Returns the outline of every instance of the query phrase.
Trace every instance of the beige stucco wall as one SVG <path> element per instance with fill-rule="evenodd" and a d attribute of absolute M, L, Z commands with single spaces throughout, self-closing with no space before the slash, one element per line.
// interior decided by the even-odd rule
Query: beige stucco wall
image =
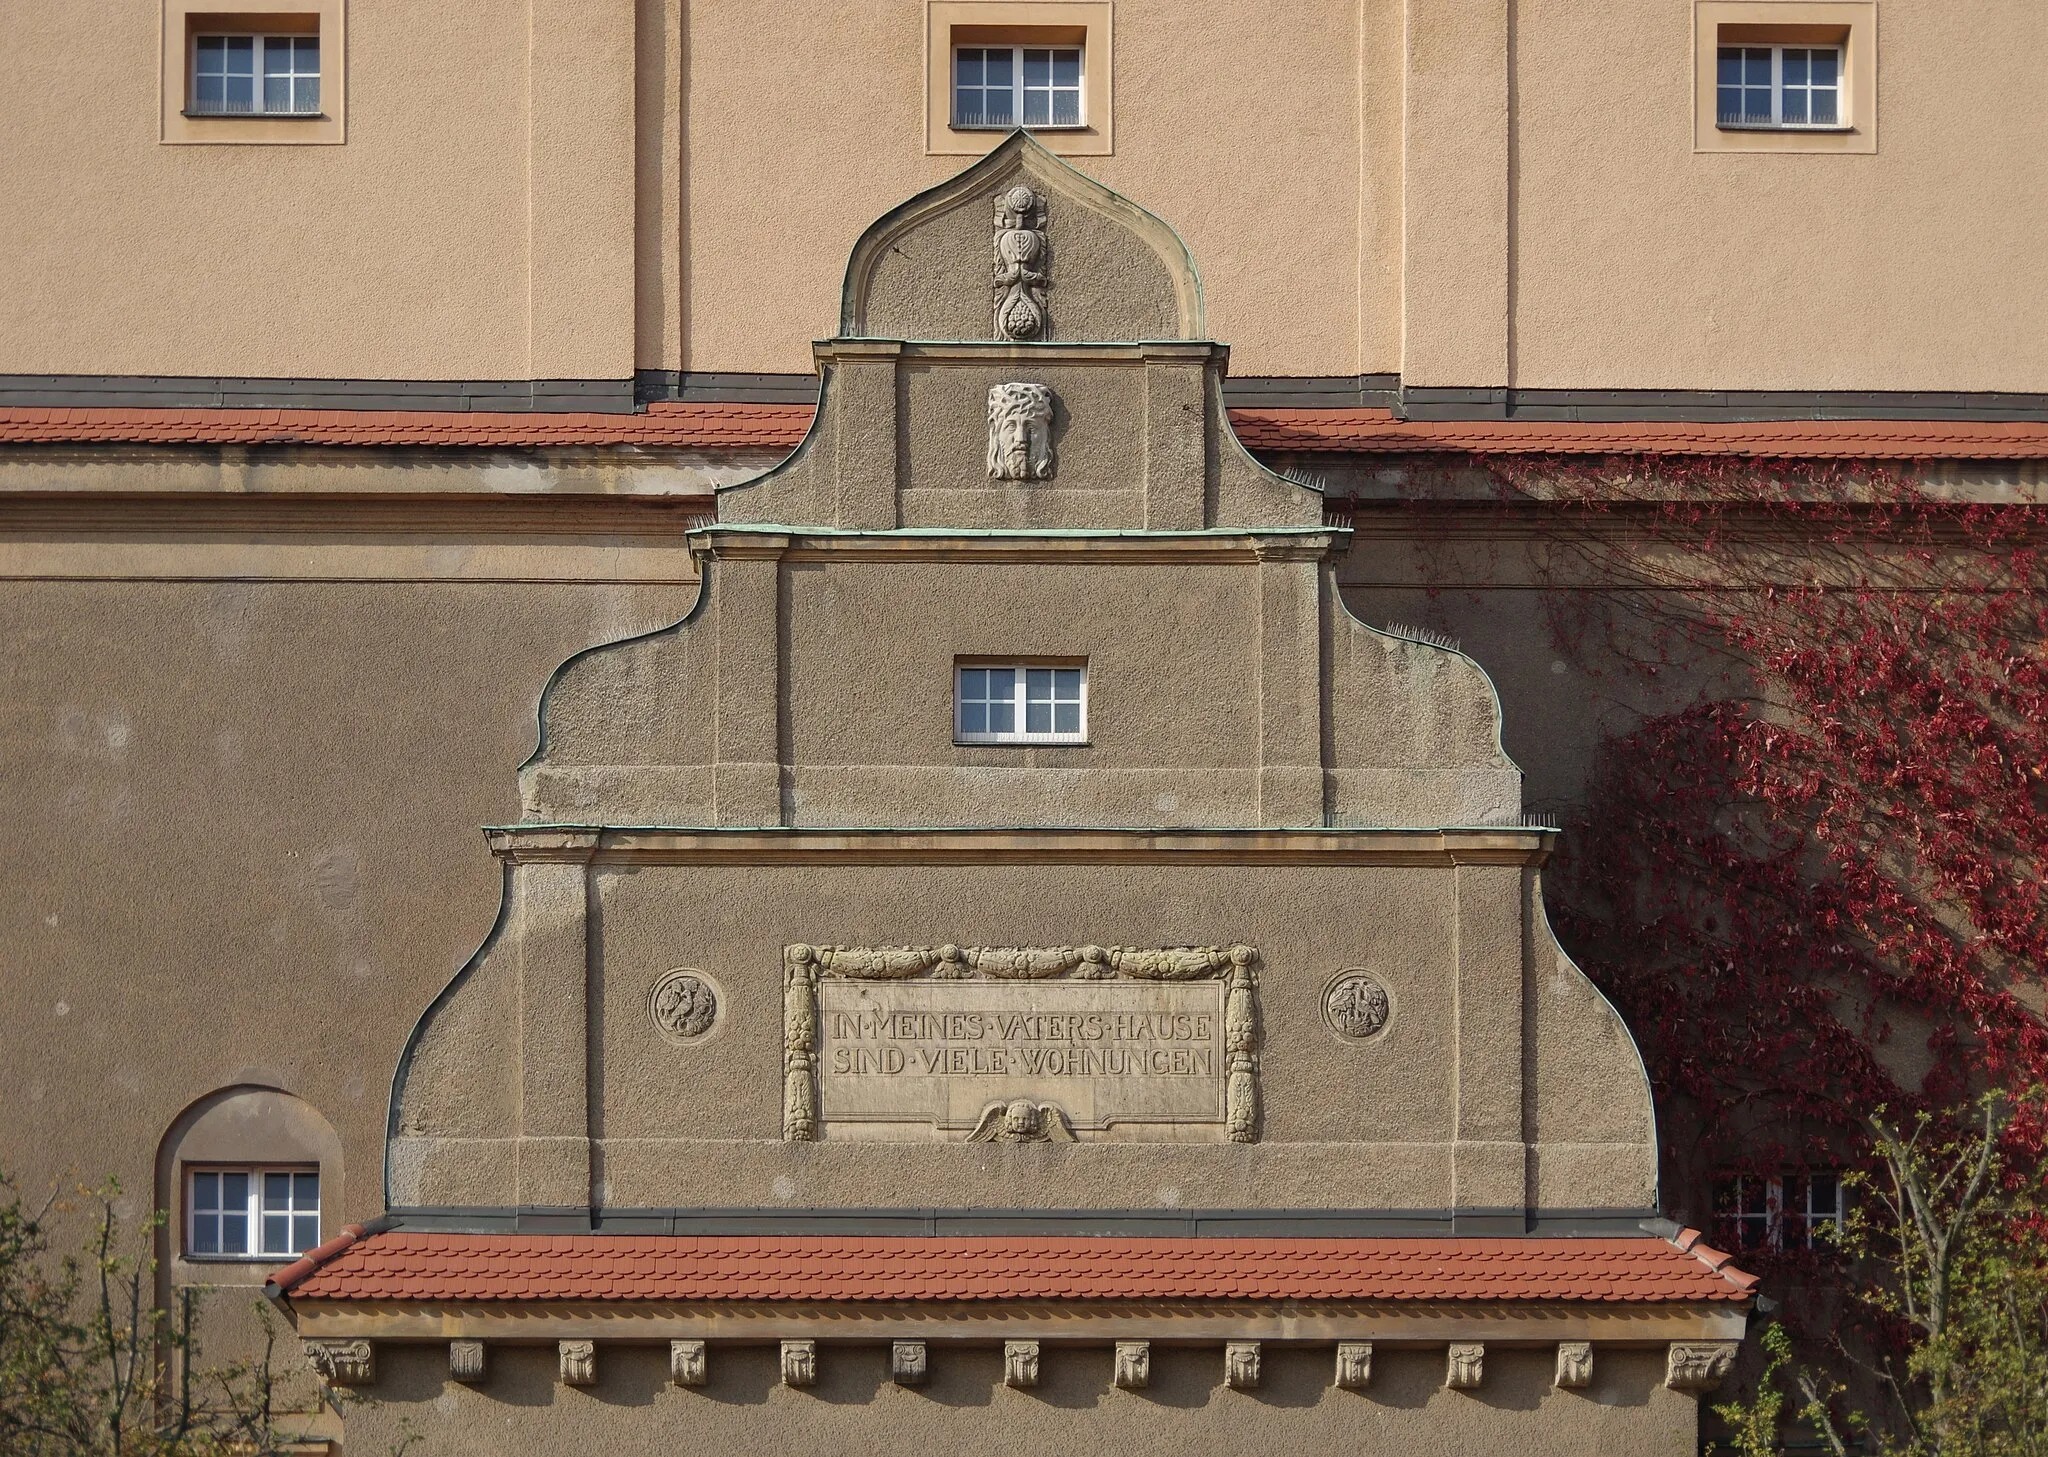
<path fill-rule="evenodd" d="M 0 373 L 297 376 L 361 378 L 623 378 L 634 368 L 634 30 L 631 4 L 572 0 L 469 0 L 424 8 L 356 0 L 347 7 L 347 141 L 341 145 L 166 145 L 159 141 L 159 18 L 156 0 L 122 0 L 110 9 L 31 5 L 9 15 L 10 42 L 0 53 L 0 179 L 11 221 L 0 244 L 0 268 L 16 284 L 0 291 Z"/>
<path fill-rule="evenodd" d="M 591 639 L 655 623 L 674 611 L 676 589 L 603 585 L 434 582 L 0 582 L 0 792 L 9 806 L 0 864 L 0 959 L 14 1012 L 0 1065 L 0 1163 L 32 1194 L 118 1175 L 130 1216 L 148 1213 L 157 1144 L 181 1113 L 205 1094 L 239 1083 L 295 1092 L 336 1128 L 348 1177 L 326 1217 L 328 1228 L 379 1212 L 388 1079 L 414 1018 L 491 927 L 501 880 L 476 827 L 517 813 L 511 766 L 533 745 L 535 698 L 554 664 Z"/>
<path fill-rule="evenodd" d="M 1108 1348 L 1044 1348 L 1040 1387 L 1023 1391 L 1002 1386 L 1000 1348 L 933 1346 L 929 1385 L 902 1389 L 889 1381 L 887 1346 L 822 1346 L 818 1385 L 801 1391 L 778 1385 L 774 1347 L 714 1346 L 705 1388 L 667 1386 L 667 1351 L 659 1346 L 601 1345 L 595 1387 L 557 1385 L 553 1346 L 492 1346 L 488 1380 L 474 1389 L 448 1380 L 446 1344 L 383 1345 L 378 1350 L 379 1379 L 349 1418 L 348 1453 L 383 1451 L 410 1421 L 425 1457 L 495 1457 L 511 1440 L 536 1457 L 691 1450 L 772 1450 L 798 1457 L 836 1457 L 849 1452 L 917 1451 L 1036 1455 L 1048 1452 L 1152 1454 L 1339 1451 L 1381 1457 L 1514 1451 L 1532 1457 L 1692 1457 L 1699 1399 L 1661 1386 L 1663 1350 L 1598 1348 L 1591 1388 L 1561 1391 L 1550 1386 L 1554 1348 L 1487 1350 L 1485 1384 L 1475 1392 L 1444 1390 L 1444 1347 L 1375 1350 L 1371 1387 L 1355 1393 L 1331 1385 L 1331 1347 L 1265 1345 L 1257 1391 L 1224 1389 L 1220 1347 L 1152 1347 L 1150 1387 L 1132 1393 L 1112 1388 Z"/>
<path fill-rule="evenodd" d="M 2048 11 L 2032 0 L 1995 0 L 1960 11 L 1937 0 L 1883 0 L 1878 9 L 1880 143 L 1873 154 L 1695 153 L 1692 145 L 1691 7 L 1680 3 L 1583 5 L 1571 0 L 1517 0 L 1515 28 L 1513 383 L 1524 388 L 1730 388 L 2037 391 L 2048 387 L 2048 337 L 2041 326 L 2048 265 L 2035 241 L 2048 226 L 2048 121 L 2030 97 L 2031 58 L 2048 48 Z"/>
<path fill-rule="evenodd" d="M 1233 342 L 1237 374 L 1332 375 L 1400 370 L 1413 385 L 1545 388 L 2048 390 L 2039 235 L 2048 220 L 2044 122 L 2030 97 L 2026 59 L 2048 45 L 2048 20 L 2031 0 L 1993 0 L 1962 17 L 1931 0 L 1886 0 L 1879 8 L 1882 144 L 1871 154 L 1695 152 L 1692 10 L 1682 3 L 1577 5 L 1552 0 L 1321 0 L 1285 7 L 1116 0 L 1113 154 L 1079 159 L 1091 174 L 1163 215 L 1202 260 L 1212 335 Z M 341 145 L 166 145 L 159 141 L 159 11 L 151 0 L 123 0 L 112 13 L 49 5 L 22 11 L 0 63 L 1 178 L 15 223 L 0 242 L 0 268 L 36 284 L 0 292 L 0 372 L 385 378 L 623 378 L 635 368 L 808 373 L 808 341 L 831 332 L 846 247 L 876 213 L 955 171 L 963 159 L 925 151 L 925 7 L 907 0 L 828 12 L 790 0 L 688 5 L 682 0 L 466 0 L 425 12 L 361 0 L 347 6 L 347 140 Z"/>

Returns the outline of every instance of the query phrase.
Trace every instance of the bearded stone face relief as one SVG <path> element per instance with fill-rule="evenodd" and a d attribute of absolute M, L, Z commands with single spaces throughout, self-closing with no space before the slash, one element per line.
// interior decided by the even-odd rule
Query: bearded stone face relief
<path fill-rule="evenodd" d="M 1050 388 L 1042 384 L 1017 382 L 994 385 L 989 393 L 987 475 L 994 481 L 1041 481 L 1053 479 L 1056 467 L 1051 439 L 1055 398 Z"/>

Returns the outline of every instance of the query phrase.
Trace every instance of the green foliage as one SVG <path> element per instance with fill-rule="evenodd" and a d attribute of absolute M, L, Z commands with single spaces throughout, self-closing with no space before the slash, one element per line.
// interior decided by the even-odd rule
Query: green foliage
<path fill-rule="evenodd" d="M 293 1450 L 293 1433 L 278 1409 L 279 1384 L 273 1362 L 278 1331 L 265 1311 L 266 1348 L 260 1360 L 201 1367 L 189 1304 L 182 1302 L 176 1319 L 155 1306 L 155 1261 L 147 1253 L 156 1221 L 126 1232 L 117 1213 L 118 1187 L 110 1183 L 87 1193 L 82 1204 L 94 1223 L 89 1248 L 83 1255 L 52 1250 L 50 1205 L 31 1212 L 5 1175 L 0 1175 L 0 1452 L 14 1457 L 275 1457 Z M 143 1254 L 124 1249 L 131 1240 Z"/>
<path fill-rule="evenodd" d="M 1966 1127 L 1921 1112 L 1908 1127 L 1888 1122 L 1882 1109 L 1868 1119 L 1879 1166 L 1852 1179 L 1856 1203 L 1841 1240 L 1866 1337 L 1852 1342 L 1839 1330 L 1817 1345 L 1811 1360 L 1796 1359 L 1791 1334 L 1775 1322 L 1762 1333 L 1766 1364 L 1751 1399 L 1715 1407 L 1740 1457 L 1770 1457 L 1785 1450 L 1789 1385 L 1801 1404 L 1791 1417 L 1832 1453 L 1871 1452 L 1887 1457 L 2048 1457 L 2048 1225 L 2033 1172 L 2007 1168 L 1999 1148 L 2012 1114 L 1996 1097 L 1979 1104 L 1980 1121 Z"/>

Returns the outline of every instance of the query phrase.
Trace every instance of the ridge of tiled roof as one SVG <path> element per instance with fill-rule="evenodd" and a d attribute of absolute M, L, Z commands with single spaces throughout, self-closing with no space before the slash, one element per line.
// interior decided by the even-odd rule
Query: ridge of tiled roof
<path fill-rule="evenodd" d="M 814 410 L 805 404 L 656 402 L 637 413 L 369 411 L 322 409 L 0 407 L 0 444 L 285 444 L 400 447 L 629 446 L 707 449 L 792 449 L 801 441 Z M 2048 459 L 2048 422 L 1819 420 L 1728 422 L 1415 421 L 1397 419 L 1384 408 L 1234 408 L 1229 415 L 1242 443 L 1255 450 L 1343 454 L 1660 454 L 1821 459 Z"/>
<path fill-rule="evenodd" d="M 1693 1238 L 1688 1246 L 1660 1238 L 1251 1238 L 675 1236 L 467 1234 L 396 1229 L 329 1242 L 271 1278 L 272 1288 L 297 1300 L 481 1302 L 539 1300 L 596 1301 L 946 1301 L 1099 1300 L 1498 1301 L 1645 1304 L 1743 1302 L 1753 1295 L 1757 1280 Z"/>

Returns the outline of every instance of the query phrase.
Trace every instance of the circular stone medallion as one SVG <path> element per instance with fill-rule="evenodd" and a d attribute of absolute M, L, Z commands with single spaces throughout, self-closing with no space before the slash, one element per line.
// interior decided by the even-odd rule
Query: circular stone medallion
<path fill-rule="evenodd" d="M 1358 1041 L 1372 1037 L 1385 1027 L 1391 1013 L 1391 1000 L 1386 988 L 1376 979 L 1362 969 L 1348 969 L 1339 973 L 1327 990 L 1324 1002 L 1324 1013 L 1331 1028 L 1340 1036 L 1348 1040 Z"/>
<path fill-rule="evenodd" d="M 664 1038 L 674 1044 L 687 1045 L 702 1041 L 712 1030 L 720 1009 L 718 991 L 711 979 L 702 972 L 688 968 L 678 968 L 667 973 L 655 984 L 650 1001 L 650 1014 L 655 1027 Z"/>

